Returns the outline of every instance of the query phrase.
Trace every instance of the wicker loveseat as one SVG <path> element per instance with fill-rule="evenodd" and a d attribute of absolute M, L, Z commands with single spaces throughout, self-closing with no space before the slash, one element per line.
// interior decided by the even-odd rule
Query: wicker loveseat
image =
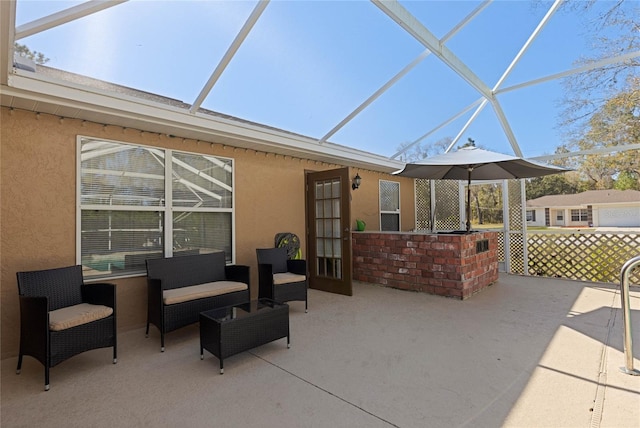
<path fill-rule="evenodd" d="M 148 338 L 150 324 L 154 324 L 161 332 L 161 351 L 164 352 L 164 334 L 198 321 L 200 312 L 221 307 L 250 302 L 250 293 L 249 289 L 250 279 L 249 267 L 242 265 L 226 265 L 225 254 L 221 252 L 204 254 L 192 255 L 147 260 L 148 308 L 146 334 Z"/>

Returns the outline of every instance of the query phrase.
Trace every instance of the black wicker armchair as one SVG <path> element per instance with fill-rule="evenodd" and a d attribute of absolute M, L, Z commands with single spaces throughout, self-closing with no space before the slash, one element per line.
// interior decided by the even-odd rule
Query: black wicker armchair
<path fill-rule="evenodd" d="M 50 390 L 49 373 L 51 368 L 73 356 L 97 348 L 113 347 L 113 363 L 117 363 L 116 302 L 115 285 L 106 283 L 84 284 L 81 265 L 37 271 L 18 272 L 17 276 L 20 304 L 20 347 L 16 372 L 20 374 L 23 356 L 29 355 L 41 362 L 45 368 L 45 390 Z"/>
<path fill-rule="evenodd" d="M 308 312 L 308 300 L 307 295 L 308 283 L 306 259 L 288 259 L 287 248 L 283 247 L 278 248 L 256 249 L 259 275 L 259 298 L 268 298 L 281 303 L 292 301 L 305 301 L 305 312 Z"/>

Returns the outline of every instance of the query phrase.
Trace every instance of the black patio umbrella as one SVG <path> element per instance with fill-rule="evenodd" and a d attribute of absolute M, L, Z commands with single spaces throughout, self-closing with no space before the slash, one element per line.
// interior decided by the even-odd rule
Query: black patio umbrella
<path fill-rule="evenodd" d="M 467 233 L 471 230 L 470 210 L 471 206 L 470 195 L 470 185 L 472 180 L 490 180 L 531 178 L 565 172 L 570 170 L 548 165 L 518 157 L 507 155 L 478 148 L 474 146 L 466 146 L 455 152 L 450 152 L 428 158 L 418 162 L 405 164 L 404 169 L 393 173 L 395 175 L 414 178 L 431 179 L 466 180 L 468 184 L 467 193 L 466 215 L 467 219 L 466 226 Z"/>

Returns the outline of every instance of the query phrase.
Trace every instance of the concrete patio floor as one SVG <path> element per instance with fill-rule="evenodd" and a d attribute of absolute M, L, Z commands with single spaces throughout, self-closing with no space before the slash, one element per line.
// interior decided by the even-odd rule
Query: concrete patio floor
<path fill-rule="evenodd" d="M 1 427 L 36 426 L 63 427 L 240 427 L 244 426 L 279 427 L 640 427 L 640 377 L 623 374 L 618 368 L 624 366 L 622 317 L 619 291 L 612 285 L 501 274 L 498 283 L 465 301 L 354 283 L 354 296 L 348 297 L 311 290 L 307 315 L 302 302 L 290 302 L 291 350 L 282 339 L 225 360 L 225 375 L 218 373 L 218 359 L 205 351 L 205 360 L 200 360 L 197 324 L 166 335 L 166 352 L 160 353 L 158 330 L 152 328 L 151 337 L 145 340 L 143 328 L 119 334 L 118 364 L 112 365 L 110 350 L 94 350 L 68 360 L 51 370 L 51 391 L 43 392 L 43 367 L 33 359 L 26 356 L 21 376 L 15 374 L 16 357 L 1 361 Z M 640 290 L 633 286 L 631 296 L 635 367 L 640 369 Z"/>

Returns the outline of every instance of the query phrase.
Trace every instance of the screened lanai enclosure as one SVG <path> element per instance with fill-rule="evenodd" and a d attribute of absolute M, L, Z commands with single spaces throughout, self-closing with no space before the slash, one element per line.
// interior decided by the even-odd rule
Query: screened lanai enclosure
<path fill-rule="evenodd" d="M 584 15 L 563 0 L 522 2 L 308 1 L 68 1 L 42 2 L 7 0 L 0 2 L 0 69 L 2 107 L 60 119 L 122 129 L 122 141 L 78 136 L 76 256 L 91 277 L 142 273 L 145 258 L 222 250 L 230 263 L 235 259 L 234 158 L 197 154 L 201 142 L 269 154 L 387 175 L 402 168 L 412 156 L 422 157 L 450 151 L 472 136 L 481 147 L 538 161 L 640 149 L 640 143 L 632 142 L 591 150 L 554 153 L 564 138 L 557 122 L 565 78 L 608 67 L 621 67 L 640 57 L 632 44 L 613 49 L 601 57 L 592 52 L 584 28 L 595 28 L 594 20 L 610 7 L 610 2 L 594 2 Z M 496 183 L 502 194 L 502 224 L 499 255 L 503 271 L 528 274 L 561 275 L 557 262 L 545 260 L 561 251 L 547 243 L 532 267 L 527 242 L 524 182 L 513 180 Z M 417 180 L 414 185 L 415 224 L 401 223 L 395 206 L 375 212 L 380 228 L 392 227 L 404 230 L 454 230 L 464 223 L 464 183 Z M 195 142 L 185 151 L 125 143 L 130 134 L 156 134 L 159 141 Z M 605 238 L 607 258 L 620 242 Z M 619 4 L 632 17 L 638 5 L 634 2 Z M 626 239 L 624 249 L 637 241 Z"/>
<path fill-rule="evenodd" d="M 372 168 L 390 170 L 406 158 L 416 146 L 438 147 L 443 138 L 448 141 L 440 150 L 449 151 L 472 135 L 484 148 L 531 158 L 550 155 L 560 143 L 557 120 L 562 78 L 600 68 L 614 67 L 639 57 L 640 53 L 623 46 L 615 54 L 584 64 L 580 58 L 591 53 L 583 29 L 612 6 L 597 1 L 587 13 L 559 0 L 538 2 L 442 2 L 362 1 L 313 2 L 227 1 L 206 2 L 72 1 L 40 2 L 9 0 L 2 2 L 3 45 L 1 53 L 2 105 L 28 109 L 37 108 L 24 92 L 38 92 L 37 110 L 61 116 L 93 120 L 101 116 L 111 123 L 152 130 L 185 138 L 201 138 L 224 135 L 236 144 L 248 145 L 246 139 L 232 137 L 221 118 L 241 121 L 289 132 L 288 138 L 269 140 L 278 151 L 290 153 L 302 150 L 319 159 L 345 157 L 353 161 L 371 161 L 364 152 L 383 156 Z M 81 112 L 71 106 L 72 101 L 96 103 L 92 111 Z M 619 7 L 633 16 L 634 2 L 624 2 Z M 27 47 L 34 56 L 25 56 L 15 43 Z M 347 155 L 341 152 L 341 146 L 358 150 Z M 263 143 L 261 138 L 251 141 L 251 146 Z M 164 114 L 150 114 L 159 107 Z M 155 122 L 152 116 L 165 118 Z"/>
<path fill-rule="evenodd" d="M 622 316 L 618 300 L 620 266 L 640 252 L 639 231 L 528 229 L 524 180 L 471 181 L 472 193 L 484 183 L 495 189 L 496 202 L 479 207 L 493 210 L 495 218 L 466 230 L 467 181 L 418 179 L 393 175 L 408 163 L 454 151 L 472 140 L 479 148 L 541 162 L 640 150 L 638 139 L 598 140 L 593 148 L 570 143 L 561 119 L 570 84 L 592 72 L 610 77 L 587 101 L 604 100 L 636 78 L 640 56 L 637 1 L 583 1 L 245 0 L 0 0 L 0 177 L 1 181 L 0 330 L 2 369 L 2 426 L 139 425 L 244 425 L 409 426 L 473 426 L 564 425 L 617 426 L 637 419 L 638 384 L 616 376 L 624 346 L 618 332 Z M 167 281 L 147 277 L 146 264 L 225 258 L 226 266 L 196 266 L 220 279 L 242 271 L 243 301 L 260 299 L 274 278 L 257 260 L 258 249 L 275 247 L 274 237 L 282 233 L 299 236 L 305 288 L 309 302 L 287 302 L 292 348 L 276 342 L 234 356 L 223 377 L 199 347 L 198 322 L 171 333 L 165 353 L 157 349 L 158 328 L 148 329 L 150 318 L 161 315 L 165 290 L 192 280 L 179 267 Z M 120 361 L 110 349 L 87 351 L 53 369 L 53 390 L 43 395 L 39 360 L 28 357 L 20 377 L 13 372 L 23 352 L 21 339 L 36 331 L 23 324 L 24 303 L 48 310 L 46 299 L 21 297 L 16 273 L 48 271 L 65 266 L 82 273 L 80 294 L 102 294 L 108 286 Z M 233 308 L 229 318 L 248 321 L 246 338 L 269 330 L 255 311 L 247 316 Z M 566 207 L 565 215 L 589 218 L 589 207 Z M 200 284 L 194 284 L 196 302 L 185 310 L 200 317 Z M 626 128 L 615 122 L 607 135 L 619 136 Z M 43 336 L 49 315 L 43 311 L 38 316 Z M 603 34 L 612 37 L 603 49 L 594 49 Z M 632 285 L 640 284 L 640 268 L 628 276 Z M 637 290 L 633 290 L 630 307 L 638 311 Z M 601 25 L 606 17 L 626 26 Z M 280 264 L 302 265 L 301 259 Z"/>

